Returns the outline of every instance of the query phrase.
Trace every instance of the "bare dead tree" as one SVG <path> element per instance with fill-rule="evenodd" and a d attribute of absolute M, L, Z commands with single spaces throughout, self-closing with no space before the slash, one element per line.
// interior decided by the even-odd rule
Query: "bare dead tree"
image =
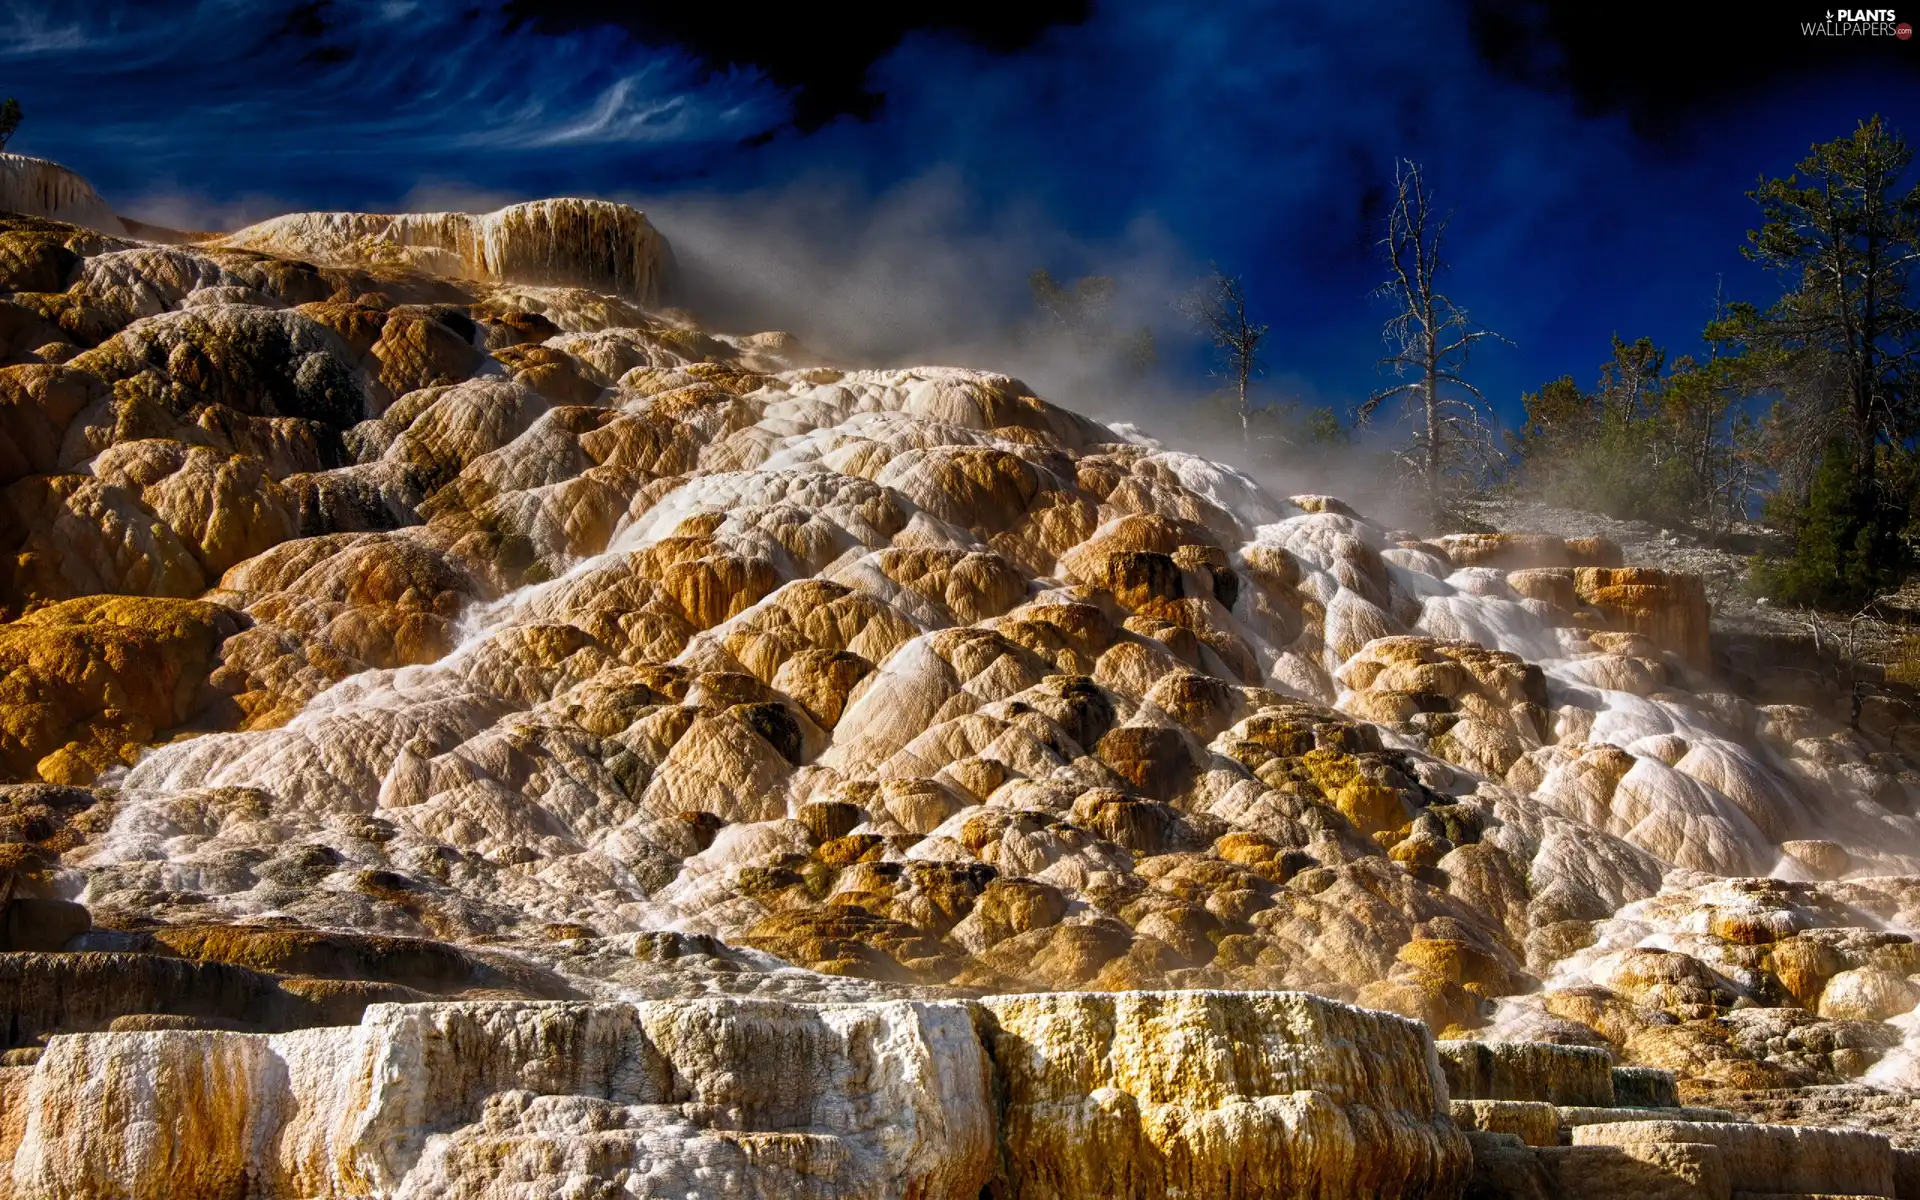
<path fill-rule="evenodd" d="M 1483 471 L 1497 455 L 1489 406 L 1480 391 L 1461 376 L 1473 344 L 1484 338 L 1507 339 L 1473 324 L 1467 312 L 1439 290 L 1439 277 L 1448 267 L 1442 255 L 1444 234 L 1451 215 L 1436 212 L 1420 165 L 1403 159 L 1395 164 L 1396 197 L 1381 244 L 1386 248 L 1392 274 L 1374 293 L 1394 301 L 1397 311 L 1382 330 L 1389 353 L 1379 361 L 1382 368 L 1409 379 L 1374 393 L 1356 412 L 1363 425 L 1391 398 L 1402 397 L 1415 424 L 1413 441 L 1400 456 L 1422 479 L 1432 516 L 1440 514 L 1446 477 L 1455 468 L 1477 466 Z"/>
<path fill-rule="evenodd" d="M 1865 697 L 1874 691 L 1870 668 L 1885 666 L 1874 661 L 1875 653 L 1886 639 L 1886 623 L 1876 600 L 1845 619 L 1828 617 L 1816 611 L 1807 612 L 1804 617 L 1818 657 L 1830 650 L 1835 659 L 1833 684 L 1845 690 L 1850 702 L 1850 727 L 1858 731 Z"/>
<path fill-rule="evenodd" d="M 1227 275 L 1215 265 L 1208 279 L 1194 288 L 1181 300 L 1179 307 L 1208 339 L 1216 352 L 1220 373 L 1233 380 L 1237 390 L 1237 407 L 1244 441 L 1251 441 L 1248 391 L 1250 379 L 1261 370 L 1260 348 L 1269 330 L 1269 325 L 1254 323 L 1249 316 L 1244 285 L 1239 278 Z"/>

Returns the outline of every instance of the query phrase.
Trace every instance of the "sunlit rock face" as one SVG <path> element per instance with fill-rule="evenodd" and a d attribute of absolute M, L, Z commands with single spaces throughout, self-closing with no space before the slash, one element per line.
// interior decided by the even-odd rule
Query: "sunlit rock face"
<path fill-rule="evenodd" d="M 0 211 L 55 220 L 114 235 L 125 233 L 125 227 L 106 202 L 83 177 L 56 163 L 20 154 L 0 152 Z"/>
<path fill-rule="evenodd" d="M 14 1165 L 0 1192 L 11 1197 L 359 1196 L 496 1198 L 567 1195 L 974 1199 L 980 1196 L 1374 1196 L 1412 1199 L 1456 1195 L 1469 1170 L 1468 1143 L 1447 1117 L 1444 1087 L 1425 1033 L 1417 1024 L 1304 996 L 1191 993 L 1010 996 L 978 1003 L 954 1001 L 811 1005 L 759 1000 L 689 1000 L 630 1003 L 379 1005 L 357 1026 L 260 1035 L 178 1030 L 60 1037 L 33 1067 L 0 1067 L 1 1139 Z"/>
<path fill-rule="evenodd" d="M 303 213 L 279 217 L 217 239 L 215 245 L 332 265 L 405 268 L 480 281 L 584 286 L 655 303 L 661 298 L 673 264 L 666 244 L 639 212 L 623 205 L 593 200 L 555 199 L 513 205 L 487 214 L 446 213 L 412 214 Z"/>
<path fill-rule="evenodd" d="M 206 1111 L 208 1169 L 222 1179 L 283 1178 L 272 1194 L 546 1194 L 548 1176 L 717 1181 L 717 1194 L 991 1195 L 1451 1194 L 1463 1179 L 1443 1087 L 1422 1099 L 1430 1052 L 1404 1021 L 1248 994 L 1290 990 L 1421 1020 L 1437 1036 L 1566 1044 L 1676 1077 L 1662 1111 L 1836 1084 L 1920 1084 L 1915 765 L 1891 743 L 1791 705 L 1756 703 L 1716 678 L 1700 581 L 1625 564 L 1610 542 L 1505 534 L 1427 540 L 1054 405 L 1011 376 L 952 367 L 824 368 L 787 335 L 708 333 L 654 306 L 671 253 L 632 210 L 556 201 L 476 218 L 297 215 L 201 245 L 155 245 L 31 216 L 0 216 L 0 786 L 0 870 L 7 872 L 0 987 L 11 1043 L 1 1133 L 22 1138 L 14 1185 L 53 1196 L 87 1173 L 164 1179 L 162 1151 L 103 1125 L 82 1149 L 46 1131 L 102 1089 Z M 834 1065 L 809 1122 L 655 1095 L 646 1004 L 701 1004 L 716 1073 L 781 1020 Z M 387 1102 L 350 1093 L 364 1047 L 406 1037 L 519 1045 L 532 1048 L 450 1100 L 431 1144 L 272 1124 Z M 1475 1139 L 1558 1136 L 1605 1108 L 1550 1092 L 1456 1097 Z M 992 1113 L 930 1117 L 891 1142 L 863 1106 L 933 1105 L 986 1070 Z M 586 1073 L 593 1038 L 532 1000 L 585 1004 L 618 1080 Z M 1365 1083 L 1289 1080 L 1301 1055 L 1338 1073 L 1356 1045 L 1376 1064 Z"/>

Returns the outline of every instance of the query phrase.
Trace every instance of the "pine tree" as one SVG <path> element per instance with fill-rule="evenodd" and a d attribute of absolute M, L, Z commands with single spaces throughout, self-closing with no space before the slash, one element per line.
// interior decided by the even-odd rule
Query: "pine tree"
<path fill-rule="evenodd" d="M 1900 534 L 1906 518 L 1898 505 L 1886 503 L 1881 489 L 1859 473 L 1851 445 L 1838 437 L 1828 443 L 1804 500 L 1787 493 L 1777 497 L 1768 514 L 1788 531 L 1791 549 L 1779 558 L 1763 558 L 1757 565 L 1757 581 L 1768 595 L 1787 603 L 1829 609 L 1855 609 L 1898 580 L 1905 556 Z"/>
<path fill-rule="evenodd" d="M 1912 385 L 1915 354 L 1920 351 L 1920 313 L 1909 296 L 1913 268 L 1920 255 L 1920 187 L 1906 188 L 1902 179 L 1913 157 L 1908 143 L 1876 117 L 1861 123 L 1852 135 L 1814 146 L 1791 176 L 1764 181 L 1751 195 L 1762 211 L 1763 225 L 1750 233 L 1746 256 L 1782 274 L 1789 289 L 1769 311 L 1737 307 L 1730 325 L 1782 393 L 1777 419 L 1786 453 L 1799 453 L 1808 467 L 1834 437 L 1846 443 L 1856 475 L 1869 484 L 1876 471 L 1876 446 L 1899 445 L 1915 431 Z"/>
<path fill-rule="evenodd" d="M 1912 560 L 1904 534 L 1911 509 L 1912 444 L 1920 428 L 1913 380 L 1920 347 L 1920 311 L 1912 297 L 1913 269 L 1920 256 L 1920 188 L 1904 181 L 1914 153 L 1878 116 L 1860 123 L 1851 135 L 1813 146 L 1791 176 L 1763 181 L 1752 194 L 1764 220 L 1749 236 L 1748 257 L 1780 273 L 1788 287 L 1778 302 L 1766 309 L 1736 304 L 1709 331 L 1739 346 L 1737 369 L 1749 383 L 1779 396 L 1765 422 L 1764 447 L 1779 484 L 1767 514 L 1790 535 L 1785 553 L 1756 561 L 1755 583 L 1783 602 L 1854 608 L 1898 581 Z"/>
<path fill-rule="evenodd" d="M 1111 368 L 1123 376 L 1139 377 L 1154 369 L 1157 359 L 1152 330 L 1144 326 L 1126 332 L 1114 328 L 1112 308 L 1118 285 L 1112 276 L 1092 275 L 1067 283 L 1056 279 L 1046 268 L 1035 268 L 1027 277 L 1034 310 L 1019 333 L 1029 343 L 1052 343 L 1100 367 Z"/>
<path fill-rule="evenodd" d="M 1666 352 L 1645 337 L 1631 342 L 1614 335 L 1610 360 L 1601 367 L 1596 388 L 1584 392 L 1571 377 L 1561 377 L 1522 397 L 1526 422 L 1510 439 L 1519 483 L 1527 492 L 1553 503 L 1665 524 L 1717 529 L 1743 513 L 1752 489 L 1752 469 L 1746 453 L 1745 391 L 1727 363 L 1715 357 L 1703 363 L 1684 356 L 1668 367 Z"/>

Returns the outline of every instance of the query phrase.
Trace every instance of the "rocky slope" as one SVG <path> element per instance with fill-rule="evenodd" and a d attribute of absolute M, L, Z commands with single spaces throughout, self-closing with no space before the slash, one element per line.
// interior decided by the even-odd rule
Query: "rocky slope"
<path fill-rule="evenodd" d="M 551 200 L 513 205 L 488 214 L 443 213 L 415 214 L 304 213 L 284 216 L 211 240 L 208 245 L 294 257 L 328 266 L 387 266 L 473 280 L 587 287 L 632 297 L 644 303 L 658 303 L 670 278 L 673 263 L 667 246 L 639 212 L 618 204 L 580 200 Z"/>
<path fill-rule="evenodd" d="M 128 231 L 108 204 L 83 177 L 56 163 L 24 155 L 0 152 L 0 211 L 50 218 L 117 236 Z"/>
<path fill-rule="evenodd" d="M 1790 1190 L 1889 1195 L 1903 1160 L 1878 1136 L 1771 1133 L 1728 1112 L 1904 1130 L 1920 981 L 1920 774 L 1892 742 L 1735 688 L 1721 668 L 1699 579 L 1630 564 L 1603 538 L 1507 534 L 1423 539 L 1052 405 L 1014 378 L 957 368 L 827 369 L 783 335 L 720 336 L 657 307 L 671 252 L 635 211 L 555 200 L 482 217 L 298 215 L 194 246 L 160 246 L 28 215 L 0 216 L 0 789 L 5 918 L 0 1126 L 15 1195 L 159 1195 L 184 1176 L 204 1195 L 1232 1195 L 1679 1194 L 1755 1192 L 1772 1154 L 1820 1161 Z"/>

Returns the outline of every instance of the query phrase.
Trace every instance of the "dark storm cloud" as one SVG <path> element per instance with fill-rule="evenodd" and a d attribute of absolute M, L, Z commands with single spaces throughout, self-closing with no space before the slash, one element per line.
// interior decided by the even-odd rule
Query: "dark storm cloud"
<path fill-rule="evenodd" d="M 1657 141 L 1670 137 L 1676 124 L 1733 111 L 1782 87 L 1795 87 L 1841 74 L 1911 81 L 1920 73 L 1920 56 L 1912 43 L 1888 38 L 1810 37 L 1799 31 L 1802 23 L 1823 21 L 1834 9 L 1827 3 L 1776 2 L 1753 5 L 1598 4 L 1582 0 L 1474 0 L 1467 12 L 1476 47 L 1491 71 L 1540 90 L 1569 96 L 1584 114 L 1624 113 L 1638 134 Z"/>
<path fill-rule="evenodd" d="M 604 27 L 622 28 L 645 44 L 683 47 L 712 71 L 752 68 L 792 95 L 794 125 L 809 131 L 843 115 L 870 119 L 880 111 L 884 96 L 868 84 L 869 68 L 913 30 L 934 30 L 955 34 L 1001 55 L 1025 48 L 1052 25 L 1084 22 L 1092 6 L 1085 0 L 1030 0 L 1025 4 L 999 6 L 949 0 L 912 5 L 874 6 L 835 22 L 826 7 L 798 4 L 768 5 L 749 10 L 726 4 L 636 4 L 623 0 L 509 0 L 505 10 L 514 25 L 525 23 L 550 32 L 578 32 Z"/>

